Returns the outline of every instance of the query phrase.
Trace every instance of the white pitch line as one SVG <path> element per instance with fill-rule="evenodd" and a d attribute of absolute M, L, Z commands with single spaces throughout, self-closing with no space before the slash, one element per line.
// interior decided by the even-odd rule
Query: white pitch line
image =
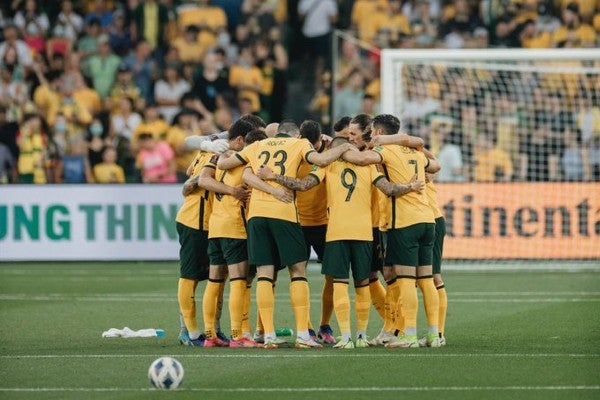
<path fill-rule="evenodd" d="M 175 392 L 228 392 L 232 393 L 271 392 L 297 393 L 306 392 L 419 392 L 425 392 L 434 391 L 438 392 L 449 391 L 513 391 L 596 391 L 600 390 L 600 386 L 459 386 L 437 387 L 405 387 L 401 386 L 399 387 L 286 387 L 277 388 L 269 387 L 255 387 L 225 388 L 221 387 L 193 388 L 178 388 Z M 0 392 L 154 392 L 159 390 L 151 388 L 119 388 L 111 387 L 109 388 L 0 388 Z"/>
<path fill-rule="evenodd" d="M 283 358 L 377 358 L 381 357 L 386 358 L 390 357 L 395 358 L 399 357 L 420 358 L 477 358 L 481 357 L 494 358 L 599 358 L 600 354 L 572 353 L 531 353 L 527 354 L 509 353 L 425 353 L 418 354 L 412 353 L 406 353 L 402 351 L 391 351 L 384 353 L 376 353 L 362 354 L 358 352 L 353 352 L 345 354 L 333 353 L 325 351 L 319 355 L 318 351 L 310 353 L 303 352 L 298 354 L 284 354 L 278 351 L 270 352 L 267 354 L 251 354 L 245 351 L 240 353 L 232 354 L 210 354 L 210 350 L 207 351 L 202 350 L 193 353 L 173 354 L 169 356 L 180 358 L 213 358 L 217 359 L 242 358 L 255 358 L 260 359 Z M 160 357 L 165 354 L 84 354 L 64 355 L 50 354 L 48 355 L 1 355 L 0 359 L 84 359 L 88 358 L 92 359 L 111 358 L 137 358 Z M 248 351 L 261 351 L 260 349 Z"/>
<path fill-rule="evenodd" d="M 18 295 L 6 295 L 0 295 L 0 301 L 70 301 L 93 302 L 171 302 L 177 302 L 176 295 L 163 297 L 153 296 L 103 295 L 82 297 L 76 296 L 33 296 L 17 294 Z M 600 302 L 600 297 L 596 298 L 551 298 L 541 297 L 539 298 L 518 298 L 514 299 L 510 298 L 458 298 L 450 299 L 449 302 L 454 303 L 573 303 Z M 315 296 L 311 296 L 310 303 L 320 303 L 322 298 Z M 286 295 L 276 296 L 279 301 L 290 301 L 289 296 Z"/>

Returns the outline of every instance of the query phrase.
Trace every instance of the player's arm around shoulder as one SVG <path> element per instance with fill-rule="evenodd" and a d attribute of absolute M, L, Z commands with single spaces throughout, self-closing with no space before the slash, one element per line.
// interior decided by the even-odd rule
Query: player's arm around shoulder
<path fill-rule="evenodd" d="M 421 151 L 427 161 L 425 169 L 427 173 L 432 173 L 432 174 L 440 171 L 441 169 L 441 165 L 435 156 L 429 150 L 425 148 L 421 148 Z"/>
<path fill-rule="evenodd" d="M 320 153 L 314 150 L 312 150 L 306 154 L 305 159 L 310 163 L 316 165 L 320 167 L 325 167 L 341 157 L 346 152 L 354 147 L 350 143 L 345 143 L 338 146 L 322 152 Z"/>
<path fill-rule="evenodd" d="M 384 158 L 379 150 L 380 150 L 381 145 L 373 150 L 369 150 L 359 151 L 354 147 L 347 151 L 341 156 L 343 160 L 351 163 L 356 165 L 363 166 L 375 164 L 380 164 L 383 162 Z"/>
<path fill-rule="evenodd" d="M 393 183 L 388 180 L 384 175 L 379 175 L 373 183 L 379 190 L 388 196 L 392 197 L 396 197 L 404 195 L 408 193 L 414 192 L 421 193 L 425 187 L 425 182 L 417 180 L 417 175 L 414 175 L 409 183 Z"/>
<path fill-rule="evenodd" d="M 320 180 L 319 177 L 311 172 L 306 177 L 301 179 L 282 175 L 275 174 L 268 166 L 262 164 L 257 173 L 258 177 L 265 181 L 274 181 L 291 190 L 298 191 L 306 191 L 319 184 Z"/>
<path fill-rule="evenodd" d="M 231 151 L 227 151 L 219 156 L 217 163 L 217 167 L 222 170 L 229 170 L 239 166 L 247 164 L 248 160 L 238 152 Z"/>
<path fill-rule="evenodd" d="M 262 191 L 271 195 L 277 199 L 283 202 L 287 203 L 291 203 L 294 198 L 292 192 L 283 187 L 276 187 L 269 184 L 263 180 L 254 173 L 250 167 L 246 167 L 243 172 L 242 178 L 247 185 L 254 189 Z"/>
<path fill-rule="evenodd" d="M 422 138 L 415 136 L 409 135 L 405 133 L 398 133 L 391 135 L 379 135 L 373 136 L 369 144 L 371 147 L 375 147 L 385 145 L 395 144 L 420 150 L 424 147 L 424 142 Z"/>

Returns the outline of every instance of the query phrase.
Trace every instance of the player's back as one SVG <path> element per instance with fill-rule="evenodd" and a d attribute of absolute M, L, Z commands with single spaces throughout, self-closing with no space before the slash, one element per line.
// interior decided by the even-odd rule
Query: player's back
<path fill-rule="evenodd" d="M 336 161 L 325 169 L 325 179 L 327 191 L 329 218 L 326 241 L 345 240 L 373 240 L 371 211 L 372 199 L 372 184 L 378 175 L 374 166 L 359 166 L 343 161 Z"/>
<path fill-rule="evenodd" d="M 184 201 L 177 214 L 176 221 L 194 229 L 208 230 L 208 224 L 209 220 L 211 203 L 209 200 L 209 192 L 201 187 L 199 190 L 189 195 L 185 196 Z M 203 167 L 209 163 L 214 154 L 205 152 L 198 152 L 192 164 L 193 168 L 191 177 L 198 175 Z"/>
<path fill-rule="evenodd" d="M 421 152 L 412 148 L 398 145 L 384 145 L 373 149 L 382 155 L 383 161 L 382 165 L 383 171 L 390 182 L 402 184 L 410 182 L 415 175 L 419 181 L 425 181 L 425 169 L 428 164 L 428 158 Z M 416 192 L 410 192 L 404 195 L 392 198 L 392 203 L 390 219 L 390 229 L 405 227 L 419 223 L 434 223 L 433 213 L 424 194 Z"/>
<path fill-rule="evenodd" d="M 243 202 L 231 195 L 215 193 L 212 203 L 212 208 L 209 223 L 209 238 L 227 238 L 244 239 L 247 237 L 245 225 L 245 206 Z M 244 182 L 242 176 L 244 167 L 240 166 L 226 171 L 217 168 L 215 172 L 215 178 L 220 182 L 232 187 L 238 186 Z"/>
<path fill-rule="evenodd" d="M 255 143 L 241 151 L 248 157 L 250 165 L 255 173 L 261 165 L 266 165 L 276 174 L 291 177 L 296 177 L 300 164 L 305 161 L 307 154 L 314 151 L 308 140 L 279 135 Z M 280 219 L 298 223 L 297 209 L 295 200 L 291 203 L 285 203 L 278 200 L 268 193 L 257 190 L 253 190 L 250 202 L 249 219 L 256 216 Z M 274 182 L 267 183 L 274 186 L 281 186 Z"/>
<path fill-rule="evenodd" d="M 301 191 L 296 193 L 297 205 L 300 224 L 303 226 L 314 226 L 325 225 L 328 223 L 327 206 L 327 193 L 325 184 L 321 183 L 320 184 L 306 191 Z M 307 176 L 312 171 L 313 166 L 307 163 L 302 163 L 298 171 L 298 178 L 301 179 Z"/>

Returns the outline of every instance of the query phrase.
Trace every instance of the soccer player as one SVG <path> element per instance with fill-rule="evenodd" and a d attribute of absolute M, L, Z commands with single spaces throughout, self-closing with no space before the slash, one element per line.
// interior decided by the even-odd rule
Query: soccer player
<path fill-rule="evenodd" d="M 386 347 L 418 347 L 417 332 L 417 319 L 418 301 L 415 280 L 423 292 L 426 312 L 429 326 L 428 335 L 432 347 L 439 347 L 438 322 L 439 299 L 433 282 L 432 269 L 432 250 L 435 232 L 435 223 L 433 213 L 424 195 L 420 193 L 410 193 L 405 196 L 391 198 L 390 226 L 387 235 L 386 264 L 393 266 L 400 284 L 400 307 L 405 323 L 405 331 L 403 335 L 387 343 Z M 346 152 L 342 158 L 359 165 L 381 164 L 390 182 L 409 182 L 416 174 L 418 180 L 425 180 L 425 171 L 435 173 L 440 169 L 438 161 L 427 158 L 422 152 L 406 146 L 384 145 L 362 152 Z M 372 132 L 373 137 L 380 135 L 395 135 L 400 127 L 400 121 L 394 116 L 387 114 L 380 114 L 373 119 Z"/>
<path fill-rule="evenodd" d="M 193 346 L 203 346 L 205 337 L 199 331 L 196 315 L 195 290 L 199 281 L 207 280 L 208 276 L 209 261 L 207 256 L 208 236 L 208 220 L 210 209 L 208 192 L 198 186 L 198 177 L 201 170 L 210 160 L 213 154 L 207 151 L 219 151 L 225 149 L 222 142 L 201 141 L 198 146 L 202 151 L 198 152 L 194 160 L 188 169 L 187 173 L 190 177 L 184 184 L 183 188 L 184 202 L 176 215 L 176 228 L 178 233 L 180 245 L 180 276 L 178 284 L 178 300 L 182 322 L 179 338 L 181 344 Z"/>
<path fill-rule="evenodd" d="M 319 264 L 323 258 L 328 217 L 327 204 L 327 194 L 325 185 L 321 184 L 314 187 L 309 190 L 296 193 L 299 221 L 302 228 L 306 244 L 307 258 L 311 256 L 311 246 L 317 255 Z M 327 344 L 335 344 L 335 338 L 329 322 L 333 311 L 333 281 L 326 277 L 322 290 L 321 319 L 317 337 Z M 322 137 L 321 127 L 318 122 L 311 120 L 305 120 L 300 127 L 300 137 L 307 139 L 318 152 L 325 150 L 326 144 Z M 313 168 L 312 164 L 302 163 L 298 171 L 298 178 L 305 178 Z M 316 335 L 309 321 L 309 332 L 314 340 Z"/>
<path fill-rule="evenodd" d="M 298 219 L 295 201 L 288 203 L 281 202 L 268 192 L 253 189 L 249 205 L 248 239 L 249 263 L 257 266 L 257 301 L 259 312 L 264 328 L 264 348 L 278 348 L 273 320 L 274 310 L 274 302 L 273 283 L 276 264 L 287 266 L 291 277 L 290 294 L 296 321 L 297 335 L 296 348 L 317 348 L 322 346 L 310 338 L 308 330 L 308 319 L 310 307 L 309 290 L 306 274 L 307 257 L 304 239 Z M 217 164 L 220 169 L 228 170 L 247 163 L 255 174 L 261 165 L 265 164 L 273 168 L 281 175 L 295 178 L 300 164 L 306 162 L 324 166 L 339 158 L 343 152 L 349 149 L 351 145 L 343 146 L 320 153 L 316 152 L 307 140 L 293 137 L 299 132 L 297 126 L 290 122 L 284 122 L 279 125 L 277 137 L 256 142 L 230 157 L 221 157 Z"/>
<path fill-rule="evenodd" d="M 371 272 L 373 235 L 370 211 L 372 203 L 372 185 L 376 185 L 381 191 L 392 196 L 399 196 L 414 190 L 421 191 L 425 183 L 413 181 L 405 185 L 391 184 L 375 166 L 358 166 L 342 160 L 334 162 L 325 168 L 314 168 L 306 178 L 300 179 L 274 174 L 269 167 L 262 166 L 257 175 L 266 180 L 274 181 L 291 189 L 300 191 L 309 190 L 324 180 L 326 185 L 329 213 L 322 273 L 333 280 L 333 293 L 335 313 L 341 330 L 342 338 L 333 348 L 349 349 L 356 347 L 367 347 L 366 334 L 370 305 L 369 276 Z M 355 307 L 357 325 L 356 342 L 352 341 L 350 325 L 350 301 L 348 293 L 349 274 L 351 268 L 356 292 Z M 336 137 L 331 144 L 332 149 L 349 142 L 348 138 Z"/>
<path fill-rule="evenodd" d="M 437 198 L 437 191 L 433 183 L 435 175 L 426 173 L 426 184 L 424 192 L 433 211 L 435 220 L 435 237 L 433 247 L 432 269 L 434 284 L 437 290 L 439 301 L 438 321 L 439 341 L 440 346 L 446 346 L 446 340 L 444 335 L 446 314 L 447 310 L 447 298 L 445 286 L 442 278 L 441 269 L 443 250 L 443 244 L 446 230 L 444 217 L 440 210 Z M 431 346 L 432 343 L 428 335 L 418 341 L 421 347 L 427 346 Z"/>
<path fill-rule="evenodd" d="M 378 272 L 383 272 L 383 250 L 382 246 L 381 233 L 379 229 L 380 221 L 380 207 L 379 200 L 383 193 L 373 188 L 371 200 L 372 202 L 371 210 L 373 237 L 371 272 L 369 279 L 369 287 L 371 299 L 375 309 L 383 320 L 385 320 L 385 311 L 386 290 L 381 283 L 378 277 Z M 359 114 L 350 120 L 347 130 L 349 141 L 361 151 L 367 150 L 367 141 L 363 140 L 363 135 L 368 134 L 372 120 L 372 116 L 365 114 Z"/>
<path fill-rule="evenodd" d="M 227 171 L 216 170 L 217 155 L 201 170 L 198 182 L 199 186 L 214 193 L 208 232 L 209 279 L 203 296 L 203 310 L 206 339 L 203 347 L 257 347 L 253 341 L 243 337 L 242 330 L 242 322 L 248 270 L 245 219 L 245 202 L 251 193 L 242 180 L 243 166 Z M 231 339 L 229 343 L 217 337 L 215 325 L 220 288 L 228 274 L 230 283 L 229 304 Z M 245 135 L 254 129 L 250 123 L 238 119 L 229 129 L 229 148 L 235 151 L 241 150 L 245 144 Z M 227 194 L 218 193 L 224 191 L 223 184 L 231 191 Z"/>

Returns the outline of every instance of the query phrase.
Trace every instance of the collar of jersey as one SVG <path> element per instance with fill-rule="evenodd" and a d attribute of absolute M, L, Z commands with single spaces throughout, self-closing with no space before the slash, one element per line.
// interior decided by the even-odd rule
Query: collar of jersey
<path fill-rule="evenodd" d="M 291 136 L 287 134 L 283 133 L 279 133 L 275 135 L 275 137 L 284 138 L 291 138 Z"/>

